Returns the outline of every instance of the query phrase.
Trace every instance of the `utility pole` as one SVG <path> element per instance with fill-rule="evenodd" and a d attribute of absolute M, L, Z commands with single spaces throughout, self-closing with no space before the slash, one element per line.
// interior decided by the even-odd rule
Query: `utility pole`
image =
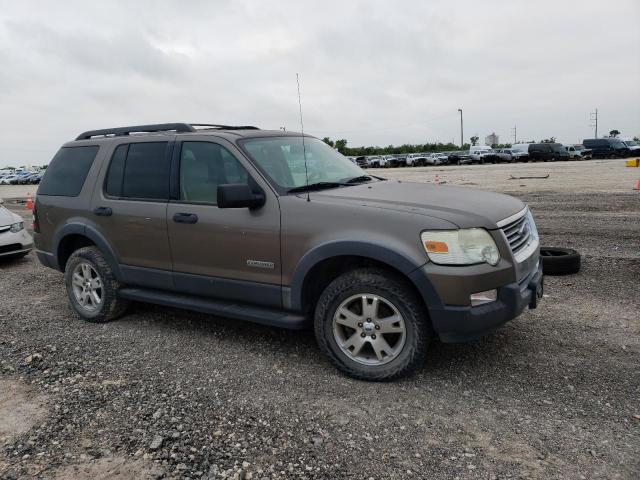
<path fill-rule="evenodd" d="M 590 112 L 590 118 L 593 123 L 590 126 L 595 127 L 595 131 L 594 138 L 598 138 L 598 110 L 596 107 L 595 112 Z"/>
<path fill-rule="evenodd" d="M 463 111 L 460 107 L 458 110 L 458 111 L 460 114 L 460 119 L 461 137 L 461 148 L 464 148 L 464 144 L 463 125 Z"/>
<path fill-rule="evenodd" d="M 514 142 L 512 143 L 516 144 L 517 142 L 517 127 L 515 124 L 514 127 L 512 128 L 514 140 Z"/>

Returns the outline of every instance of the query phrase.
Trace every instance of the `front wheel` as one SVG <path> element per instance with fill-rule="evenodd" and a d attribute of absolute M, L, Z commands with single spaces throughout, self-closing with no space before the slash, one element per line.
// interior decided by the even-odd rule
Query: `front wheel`
<path fill-rule="evenodd" d="M 314 322 L 316 338 L 321 349 L 338 369 L 354 378 L 372 381 L 386 381 L 406 375 L 413 371 L 423 363 L 431 335 L 427 314 L 423 305 L 409 283 L 395 274 L 374 268 L 362 268 L 345 273 L 329 284 L 320 297 L 316 306 Z"/>

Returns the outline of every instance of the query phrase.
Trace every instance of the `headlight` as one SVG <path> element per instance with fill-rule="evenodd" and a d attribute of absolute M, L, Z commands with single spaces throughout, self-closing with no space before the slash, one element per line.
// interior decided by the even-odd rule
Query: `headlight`
<path fill-rule="evenodd" d="M 421 233 L 421 240 L 430 260 L 437 264 L 452 265 L 470 265 L 484 263 L 495 265 L 499 262 L 500 256 L 496 244 L 487 230 L 480 228 L 440 231 L 426 231 Z"/>
<path fill-rule="evenodd" d="M 15 223 L 10 226 L 10 231 L 14 233 L 20 232 L 24 228 L 23 223 L 24 222 L 17 222 L 19 223 Z"/>
<path fill-rule="evenodd" d="M 530 242 L 528 243 L 531 243 L 535 240 L 539 240 L 539 236 L 535 222 L 532 214 L 530 210 L 529 209 L 526 215 L 526 216 L 530 231 L 531 235 L 530 236 Z"/>

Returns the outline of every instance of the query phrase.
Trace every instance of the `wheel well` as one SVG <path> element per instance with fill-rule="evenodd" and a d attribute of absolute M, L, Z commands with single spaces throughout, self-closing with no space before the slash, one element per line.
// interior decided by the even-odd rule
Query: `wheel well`
<path fill-rule="evenodd" d="M 324 290 L 331 282 L 344 273 L 354 269 L 366 267 L 374 267 L 388 271 L 405 279 L 412 289 L 413 288 L 419 299 L 423 299 L 411 281 L 401 272 L 395 268 L 383 262 L 366 257 L 352 256 L 337 256 L 322 261 L 312 267 L 305 277 L 302 289 L 302 306 L 305 313 L 313 315 L 313 310 L 320 296 Z"/>
<path fill-rule="evenodd" d="M 67 262 L 73 252 L 83 247 L 95 245 L 95 243 L 85 236 L 80 234 L 72 234 L 64 237 L 59 243 L 57 251 L 57 259 L 61 270 L 64 270 Z"/>

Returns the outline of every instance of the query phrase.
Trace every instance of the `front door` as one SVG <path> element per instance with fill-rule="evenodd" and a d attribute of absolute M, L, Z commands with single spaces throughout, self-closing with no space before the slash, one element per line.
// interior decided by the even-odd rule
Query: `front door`
<path fill-rule="evenodd" d="M 280 211 L 277 197 L 266 183 L 236 148 L 232 144 L 221 139 L 176 142 L 177 171 L 174 176 L 176 198 L 169 203 L 167 211 L 168 231 L 173 263 L 174 284 L 177 289 L 189 293 L 242 301 L 276 307 L 281 307 L 280 220 Z M 262 207 L 255 209 L 242 208 L 222 209 L 217 207 L 217 186 L 223 184 L 240 184 L 250 184 L 253 189 L 259 189 L 265 193 L 266 201 Z"/>

